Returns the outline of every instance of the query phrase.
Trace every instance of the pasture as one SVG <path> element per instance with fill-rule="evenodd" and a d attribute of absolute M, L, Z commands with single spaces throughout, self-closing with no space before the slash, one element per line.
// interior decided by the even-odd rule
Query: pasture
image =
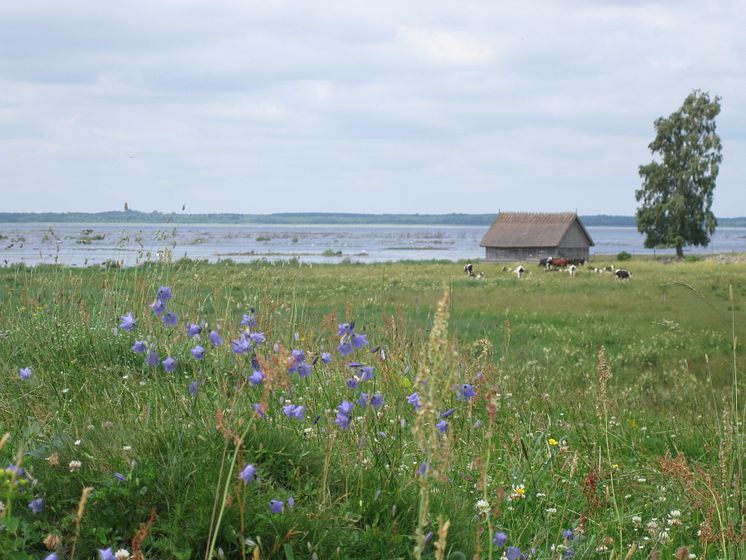
<path fill-rule="evenodd" d="M 746 262 L 635 260 L 625 263 L 633 278 L 624 281 L 580 267 L 576 277 L 527 264 L 523 279 L 501 265 L 474 263 L 485 278 L 468 278 L 459 263 L 409 262 L 369 265 L 300 265 L 296 262 L 248 264 L 150 263 L 134 268 L 7 267 L 0 269 L 0 551 L 9 558 L 111 558 L 118 549 L 140 558 L 587 558 L 612 559 L 683 558 L 746 558 L 746 494 L 744 478 L 744 351 L 735 343 L 746 335 Z M 170 287 L 172 298 L 160 297 L 167 310 L 151 309 L 161 287 Z M 186 331 L 191 323 L 202 329 L 195 338 Z"/>

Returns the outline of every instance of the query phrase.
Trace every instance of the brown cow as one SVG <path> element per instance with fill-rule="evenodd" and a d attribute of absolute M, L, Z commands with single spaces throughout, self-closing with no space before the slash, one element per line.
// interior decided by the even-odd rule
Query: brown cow
<path fill-rule="evenodd" d="M 547 258 L 547 262 L 546 266 L 548 270 L 555 269 L 563 268 L 567 266 L 569 262 L 568 259 L 561 257 L 553 257 L 548 259 Z"/>

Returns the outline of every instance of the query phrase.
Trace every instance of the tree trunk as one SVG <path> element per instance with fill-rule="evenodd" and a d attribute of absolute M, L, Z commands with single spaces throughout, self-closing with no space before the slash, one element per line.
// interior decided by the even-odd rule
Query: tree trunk
<path fill-rule="evenodd" d="M 676 254 L 678 259 L 683 259 L 684 255 L 683 251 L 683 247 L 681 245 L 677 245 L 676 248 Z"/>

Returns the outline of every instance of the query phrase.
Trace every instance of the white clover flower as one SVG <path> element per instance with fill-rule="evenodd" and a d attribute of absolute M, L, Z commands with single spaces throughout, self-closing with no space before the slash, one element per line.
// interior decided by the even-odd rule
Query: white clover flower
<path fill-rule="evenodd" d="M 120 549 L 118 550 L 117 550 L 114 556 L 115 556 L 116 560 L 128 560 L 130 557 L 130 553 L 125 549 Z"/>
<path fill-rule="evenodd" d="M 81 467 L 82 465 L 81 461 L 77 460 L 73 460 L 68 464 L 70 472 L 74 472 L 78 471 Z"/>
<path fill-rule="evenodd" d="M 477 510 L 479 514 L 483 514 L 484 515 L 488 514 L 490 510 L 490 506 L 488 502 L 484 499 L 482 498 L 477 501 L 475 505 L 475 509 Z"/>
<path fill-rule="evenodd" d="M 681 517 L 681 511 L 679 510 L 674 509 L 669 512 L 669 517 L 676 519 L 677 518 Z"/>
<path fill-rule="evenodd" d="M 636 515 L 632 517 L 632 522 L 636 525 L 640 525 L 642 521 L 642 520 L 641 516 Z"/>

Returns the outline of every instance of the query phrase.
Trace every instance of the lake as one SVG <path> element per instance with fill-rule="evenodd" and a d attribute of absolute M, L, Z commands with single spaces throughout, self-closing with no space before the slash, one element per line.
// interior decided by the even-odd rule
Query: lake
<path fill-rule="evenodd" d="M 483 226 L 282 225 L 161 224 L 84 224 L 0 223 L 0 264 L 23 263 L 30 265 L 42 263 L 57 263 L 72 266 L 98 265 L 108 261 L 121 261 L 126 267 L 167 257 L 175 259 L 186 257 L 214 262 L 230 259 L 237 262 L 246 262 L 259 259 L 284 260 L 295 258 L 303 262 L 339 263 L 344 260 L 356 262 L 373 262 L 407 260 L 479 260 L 484 258 L 484 250 L 478 244 L 488 228 Z M 590 254 L 615 254 L 623 250 L 633 254 L 674 254 L 673 250 L 655 251 L 643 248 L 643 237 L 634 228 L 618 227 L 587 227 L 595 243 Z M 685 252 L 702 254 L 746 252 L 746 228 L 718 228 L 708 248 L 688 248 Z"/>

